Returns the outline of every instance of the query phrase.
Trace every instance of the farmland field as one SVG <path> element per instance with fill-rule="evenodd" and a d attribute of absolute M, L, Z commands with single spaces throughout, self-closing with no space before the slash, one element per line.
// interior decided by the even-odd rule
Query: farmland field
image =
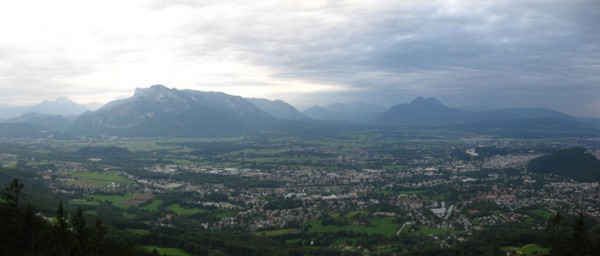
<path fill-rule="evenodd" d="M 131 205 L 124 204 L 123 201 L 125 201 L 131 199 L 135 197 L 136 196 L 132 194 L 118 195 L 109 195 L 95 194 L 97 195 L 92 195 L 91 197 L 97 200 L 102 202 L 107 201 L 111 202 L 114 205 L 120 208 L 124 209 L 130 207 Z"/>
<path fill-rule="evenodd" d="M 138 208 L 145 210 L 150 211 L 156 211 L 158 208 L 163 202 L 162 200 L 158 199 L 153 199 L 152 202 L 146 205 L 144 205 Z"/>
<path fill-rule="evenodd" d="M 139 194 L 132 198 L 121 202 L 122 204 L 126 205 L 137 206 L 153 199 L 154 196 L 151 194 Z"/>
<path fill-rule="evenodd" d="M 330 232 L 347 231 L 351 231 L 359 233 L 376 234 L 382 234 L 388 236 L 395 235 L 396 230 L 401 226 L 393 222 L 393 218 L 389 217 L 382 218 L 376 218 L 372 219 L 370 225 L 346 225 L 342 226 L 330 225 L 322 225 L 319 220 L 309 222 L 312 227 L 308 230 L 311 232 Z"/>
<path fill-rule="evenodd" d="M 184 215 L 194 215 L 192 214 L 207 212 L 207 210 L 200 208 L 185 208 L 181 206 L 178 204 L 172 204 L 174 205 L 170 205 L 166 208 L 176 213 Z"/>

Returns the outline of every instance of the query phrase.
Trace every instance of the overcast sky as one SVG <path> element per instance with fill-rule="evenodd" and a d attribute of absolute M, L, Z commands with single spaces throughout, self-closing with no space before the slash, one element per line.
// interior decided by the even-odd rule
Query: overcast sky
<path fill-rule="evenodd" d="M 438 98 L 447 105 L 467 109 L 486 109 L 502 107 L 548 107 L 571 114 L 600 117 L 600 0 L 477 0 L 445 1 L 399 0 L 263 1 L 121 0 L 83 1 L 79 0 L 0 0 L 0 105 L 29 104 L 66 95 L 79 102 L 106 102 L 118 97 L 130 96 L 136 88 L 159 84 L 174 88 L 220 91 L 236 95 L 284 100 L 302 108 L 312 105 L 359 100 L 387 106 L 406 102 L 419 95 Z"/>

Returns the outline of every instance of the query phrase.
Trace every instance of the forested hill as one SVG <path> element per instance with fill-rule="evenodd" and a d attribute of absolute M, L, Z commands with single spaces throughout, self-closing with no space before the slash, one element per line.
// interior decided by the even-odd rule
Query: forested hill
<path fill-rule="evenodd" d="M 537 173 L 550 173 L 570 178 L 577 181 L 584 182 L 589 182 L 600 181 L 600 161 L 594 156 L 586 152 L 586 149 L 582 148 L 571 148 L 560 150 L 551 154 L 539 157 L 530 161 L 527 167 L 529 171 Z"/>

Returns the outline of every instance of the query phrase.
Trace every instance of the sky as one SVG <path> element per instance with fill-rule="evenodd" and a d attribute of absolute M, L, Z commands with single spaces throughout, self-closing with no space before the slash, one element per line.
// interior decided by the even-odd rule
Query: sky
<path fill-rule="evenodd" d="M 111 0 L 95 1 L 73 0 L 0 0 L 0 105 L 25 105 L 66 96 L 78 102 L 104 102 L 133 95 L 135 89 L 161 84 L 171 88 L 226 92 L 235 95 L 284 100 L 302 109 L 310 106 L 359 100 L 388 107 L 409 101 L 418 96 L 435 97 L 449 106 L 472 110 L 483 110 L 505 107 L 546 107 L 577 116 L 600 117 L 600 0 L 460 0 L 328 0 L 279 1 L 269 0 L 210 1 L 196 0 Z"/>

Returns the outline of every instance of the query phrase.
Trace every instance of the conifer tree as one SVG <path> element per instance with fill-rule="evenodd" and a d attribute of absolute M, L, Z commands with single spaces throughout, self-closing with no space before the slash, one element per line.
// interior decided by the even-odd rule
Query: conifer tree
<path fill-rule="evenodd" d="M 571 240 L 569 244 L 570 246 L 569 254 L 579 256 L 591 255 L 590 252 L 593 246 L 588 234 L 587 225 L 585 219 L 585 215 L 583 211 L 579 211 L 574 223 L 573 224 L 573 234 L 570 240 Z"/>
<path fill-rule="evenodd" d="M 74 249 L 74 255 L 84 255 L 87 250 L 87 243 L 88 235 L 86 229 L 86 223 L 85 218 L 83 215 L 82 207 L 78 207 L 76 214 L 72 217 L 72 221 L 73 229 L 75 233 L 77 239 L 77 243 Z"/>
<path fill-rule="evenodd" d="M 545 229 L 546 235 L 546 239 L 550 245 L 552 249 L 551 255 L 559 255 L 565 253 L 566 248 L 564 243 L 566 239 L 565 238 L 565 231 L 562 226 L 564 221 L 564 216 L 558 212 L 552 216 L 548 221 Z"/>
<path fill-rule="evenodd" d="M 62 251 L 65 252 L 68 247 L 69 249 L 69 245 L 68 243 L 69 239 L 68 234 L 69 236 L 69 229 L 67 219 L 67 214 L 64 210 L 63 206 L 62 201 L 59 201 L 59 206 L 57 211 L 56 222 L 56 236 L 61 246 Z"/>
<path fill-rule="evenodd" d="M 20 208 L 19 207 L 19 201 L 21 193 L 21 191 L 24 187 L 25 186 L 21 183 L 20 183 L 18 179 L 14 179 L 5 189 L 2 194 L 2 198 L 4 201 L 4 203 L 16 209 Z"/>

